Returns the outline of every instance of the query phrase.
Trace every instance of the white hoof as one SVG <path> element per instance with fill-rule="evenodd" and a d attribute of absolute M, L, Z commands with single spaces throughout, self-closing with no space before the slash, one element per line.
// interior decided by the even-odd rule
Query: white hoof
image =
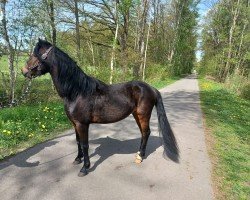
<path fill-rule="evenodd" d="M 141 156 L 140 155 L 140 151 L 139 153 L 138 151 L 136 155 L 135 158 L 136 156 L 135 163 L 140 164 L 142 161 L 143 160 Z"/>

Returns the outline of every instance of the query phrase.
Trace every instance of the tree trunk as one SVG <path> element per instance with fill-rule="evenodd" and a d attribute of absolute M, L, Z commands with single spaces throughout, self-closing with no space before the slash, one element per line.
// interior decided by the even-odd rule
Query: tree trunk
<path fill-rule="evenodd" d="M 241 34 L 240 42 L 237 54 L 238 60 L 237 64 L 236 65 L 236 70 L 241 70 L 239 69 L 241 64 L 244 59 L 244 56 L 242 56 L 242 51 L 241 51 L 243 43 L 244 38 L 245 30 L 247 26 L 247 25 L 249 22 L 246 18 L 245 20 Z M 249 3 L 250 1 L 248 0 L 247 3 L 246 7 L 248 8 L 249 7 Z M 244 70 L 242 70 L 242 73 L 244 73 Z"/>
<path fill-rule="evenodd" d="M 143 70 L 142 74 L 143 72 L 143 81 L 145 81 L 145 72 L 146 66 L 147 52 L 149 37 L 151 23 L 149 23 L 148 31 L 147 35 L 147 39 L 146 44 L 144 56 Z"/>
<path fill-rule="evenodd" d="M 90 35 L 89 40 L 91 41 L 87 41 L 87 43 L 90 49 L 92 56 L 92 65 L 95 66 L 95 59 L 94 50 L 92 42 L 92 39 Z"/>
<path fill-rule="evenodd" d="M 237 65 L 236 63 L 236 68 L 234 69 L 239 70 L 241 63 L 241 62 L 243 59 L 242 52 L 241 51 L 242 43 L 243 45 L 244 33 L 246 28 L 247 22 L 245 22 L 242 30 L 240 42 L 237 54 L 238 60 Z"/>
<path fill-rule="evenodd" d="M 57 33 L 56 31 L 55 18 L 54 2 L 55 1 L 51 0 L 49 2 L 49 11 L 50 23 L 52 31 L 52 43 L 55 47 L 56 43 Z"/>
<path fill-rule="evenodd" d="M 77 48 L 76 48 L 78 60 L 80 60 L 81 62 L 80 49 L 81 45 L 80 44 L 80 37 L 79 22 L 79 17 L 78 4 L 78 0 L 74 0 L 75 8 L 74 12 L 75 16 L 75 22 L 76 38 L 76 44 Z"/>
<path fill-rule="evenodd" d="M 113 83 L 113 79 L 114 67 L 115 51 L 116 49 L 117 39 L 119 27 L 119 23 L 118 16 L 117 7 L 118 1 L 116 1 L 115 6 L 116 21 L 116 25 L 115 36 L 114 38 L 112 50 L 111 56 L 110 71 L 111 69 L 110 74 L 110 81 L 109 81 L 111 85 Z"/>
<path fill-rule="evenodd" d="M 138 28 L 139 30 L 137 31 L 138 35 L 136 52 L 138 53 L 139 57 L 139 65 L 135 64 L 135 65 L 133 68 L 133 74 L 136 79 L 137 79 L 140 77 L 142 77 L 144 60 L 145 46 L 145 29 L 147 20 L 148 6 L 148 0 L 142 0 L 140 8 L 138 10 L 138 22 L 139 20 Z"/>
<path fill-rule="evenodd" d="M 139 46 L 140 55 L 141 59 L 140 63 L 139 74 L 140 77 L 143 76 L 143 69 L 144 63 L 145 47 L 145 35 L 147 18 L 148 10 L 148 0 L 144 0 L 143 3 L 144 4 L 143 7 L 143 11 L 141 21 L 140 33 Z"/>
<path fill-rule="evenodd" d="M 230 28 L 229 34 L 229 38 L 227 58 L 224 71 L 223 76 L 223 80 L 225 80 L 228 75 L 230 68 L 230 61 L 232 54 L 232 45 L 233 45 L 232 43 L 233 35 L 236 24 L 236 23 L 238 16 L 238 11 L 239 1 L 241 0 L 238 0 L 236 6 L 235 10 L 234 11 L 232 7 L 233 19 L 233 20 L 232 24 Z"/>
<path fill-rule="evenodd" d="M 6 9 L 6 6 L 7 0 L 2 0 L 0 1 L 2 13 L 2 25 L 3 29 L 2 30 L 3 38 L 6 44 L 8 51 L 9 54 L 8 57 L 9 70 L 10 76 L 9 74 L 10 82 L 10 92 L 9 96 L 10 106 L 12 106 L 15 102 L 15 89 L 16 73 L 14 67 L 14 59 L 15 53 L 13 48 L 10 42 L 10 41 L 7 29 L 6 12 L 5 7 Z"/>
<path fill-rule="evenodd" d="M 129 31 L 129 8 L 126 8 L 126 9 L 123 14 L 123 24 L 121 29 L 120 30 L 120 36 L 121 54 L 121 60 L 122 70 L 124 74 L 125 75 L 128 73 L 127 72 L 128 58 L 127 43 Z M 125 81 L 125 76 L 123 77 Z"/>
<path fill-rule="evenodd" d="M 182 13 L 184 6 L 185 3 L 181 1 L 180 2 L 176 1 L 178 2 L 175 2 L 175 7 L 176 5 L 175 12 L 175 20 L 174 35 L 174 39 L 172 45 L 172 47 L 170 51 L 169 62 L 172 63 L 176 48 L 176 44 L 178 39 L 178 31 L 182 16 Z M 181 5 L 178 5 L 179 4 Z"/>

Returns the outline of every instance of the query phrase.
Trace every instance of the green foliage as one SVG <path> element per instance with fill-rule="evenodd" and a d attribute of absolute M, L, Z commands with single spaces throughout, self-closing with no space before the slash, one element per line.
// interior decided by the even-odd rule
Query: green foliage
<path fill-rule="evenodd" d="M 0 57 L 0 72 L 8 73 L 9 72 L 8 65 L 8 56 L 6 55 L 2 55 L 4 56 Z M 18 58 L 18 62 L 15 62 L 15 68 L 17 72 L 19 72 L 21 68 L 22 66 L 23 68 L 28 58 L 28 56 L 26 55 L 20 55 Z"/>
<path fill-rule="evenodd" d="M 221 179 L 219 190 L 226 196 L 222 199 L 247 199 L 250 195 L 249 183 L 250 167 L 250 158 L 249 154 L 250 150 L 250 125 L 249 121 L 250 117 L 249 106 L 250 108 L 250 102 L 240 98 L 234 94 L 229 92 L 223 85 L 203 79 L 198 82 L 200 83 L 202 107 L 206 120 L 206 125 L 209 129 L 215 140 L 215 147 L 212 153 L 214 155 L 218 158 L 218 162 L 214 168 L 214 175 L 215 179 Z"/>
<path fill-rule="evenodd" d="M 145 74 L 146 76 L 146 82 L 151 85 L 158 89 L 163 88 L 163 87 L 172 83 L 181 78 L 179 76 L 177 77 L 171 76 L 169 73 L 168 66 L 160 65 L 150 65 L 146 70 Z M 156 73 L 157 71 L 157 75 Z"/>
<path fill-rule="evenodd" d="M 250 100 L 250 83 L 249 82 L 247 83 L 243 86 L 241 86 L 241 90 L 240 93 L 243 98 Z"/>
<path fill-rule="evenodd" d="M 192 69 L 194 68 L 194 63 L 196 58 L 195 55 L 195 51 L 197 40 L 196 28 L 197 24 L 197 20 L 198 14 L 196 6 L 195 1 L 191 1 L 181 0 L 182 1 L 177 1 L 177 5 L 176 5 L 180 13 L 179 19 L 179 23 L 177 23 L 177 30 L 174 47 L 174 52 L 173 61 L 171 69 L 171 72 L 173 75 L 190 74 Z"/>
<path fill-rule="evenodd" d="M 15 86 L 15 95 L 17 102 L 18 100 L 18 105 L 23 104 L 29 105 L 34 103 L 41 102 L 53 101 L 58 100 L 58 97 L 55 89 L 52 83 L 52 81 L 49 75 L 47 75 L 43 76 L 38 79 L 33 79 L 31 85 L 28 92 L 25 96 L 25 98 L 21 99 L 21 98 L 24 94 L 24 90 L 28 84 L 28 80 L 23 77 L 24 76 L 19 73 L 18 72 Z M 9 102 L 8 95 L 8 87 L 7 90 L 3 87 L 0 87 L 0 100 L 1 106 L 7 106 Z M 0 84 L 4 85 L 3 82 L 9 81 L 9 76 L 8 78 L 7 73 L 4 80 L 0 75 Z"/>
<path fill-rule="evenodd" d="M 225 82 L 225 86 L 232 92 L 246 99 L 250 100 L 250 82 L 249 77 L 247 77 L 237 73 L 235 73 L 228 76 Z"/>
<path fill-rule="evenodd" d="M 250 49 L 250 39 L 249 34 L 250 26 L 249 22 L 250 20 L 249 16 L 250 16 L 249 1 L 234 1 L 220 0 L 211 8 L 206 17 L 205 23 L 203 24 L 202 39 L 202 48 L 204 56 L 203 56 L 201 65 L 203 69 L 201 69 L 202 72 L 213 76 L 220 82 L 225 82 L 226 79 L 237 71 L 243 76 L 248 77 L 249 71 L 249 61 L 248 56 Z"/>

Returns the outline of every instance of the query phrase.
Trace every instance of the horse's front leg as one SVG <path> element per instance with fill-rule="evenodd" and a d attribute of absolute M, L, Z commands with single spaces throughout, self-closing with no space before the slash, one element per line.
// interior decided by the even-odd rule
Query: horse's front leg
<path fill-rule="evenodd" d="M 78 148 L 78 152 L 77 156 L 74 161 L 74 162 L 72 163 L 76 165 L 81 163 L 82 162 L 83 152 L 81 148 L 80 142 L 79 135 L 77 132 L 76 127 L 75 129 L 76 139 Z"/>
<path fill-rule="evenodd" d="M 88 151 L 89 149 L 88 138 L 88 134 L 89 124 L 82 124 L 78 123 L 80 124 L 76 124 L 76 129 L 79 136 L 79 141 L 82 153 L 83 153 L 84 161 L 84 162 L 83 166 L 78 175 L 79 176 L 83 176 L 87 175 L 88 171 L 88 170 L 90 167 L 90 163 Z"/>

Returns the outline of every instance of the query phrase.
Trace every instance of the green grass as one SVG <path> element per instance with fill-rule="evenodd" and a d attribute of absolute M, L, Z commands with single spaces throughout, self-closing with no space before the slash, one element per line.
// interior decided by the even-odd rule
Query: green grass
<path fill-rule="evenodd" d="M 217 197 L 223 199 L 248 199 L 250 195 L 249 181 L 250 179 L 250 145 L 250 101 L 245 100 L 231 93 L 221 84 L 203 79 L 199 81 L 201 92 L 201 96 L 202 108 L 204 113 L 206 125 L 210 131 L 215 141 L 213 149 L 210 153 L 217 159 L 214 169 L 213 176 L 221 194 Z"/>
<path fill-rule="evenodd" d="M 0 71 L 2 72 L 6 72 L 10 71 L 8 69 L 8 56 L 6 55 L 2 55 L 4 56 L 0 57 Z M 24 67 L 26 62 L 28 58 L 29 57 L 25 55 L 21 55 L 20 57 L 19 55 L 19 60 L 17 66 L 15 62 L 15 68 L 16 66 L 18 73 L 22 67 Z"/>
<path fill-rule="evenodd" d="M 51 102 L 47 103 L 43 103 L 35 105 L 24 105 L 16 107 L 11 108 L 7 108 L 0 110 L 0 159 L 15 153 L 26 147 L 34 146 L 33 145 L 48 139 L 55 134 L 59 130 L 65 129 L 70 127 L 69 121 L 64 113 L 63 105 L 62 102 Z"/>
<path fill-rule="evenodd" d="M 146 82 L 154 87 L 158 89 L 160 89 L 170 84 L 171 84 L 180 79 L 180 77 L 167 77 L 169 78 L 160 79 L 162 80 L 156 79 L 155 79 L 147 81 Z"/>

